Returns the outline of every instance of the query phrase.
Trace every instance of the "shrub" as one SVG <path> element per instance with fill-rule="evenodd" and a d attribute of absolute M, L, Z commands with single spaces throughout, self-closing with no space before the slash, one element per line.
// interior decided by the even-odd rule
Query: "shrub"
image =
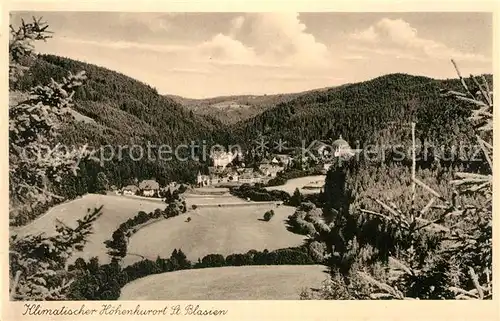
<path fill-rule="evenodd" d="M 281 201 L 286 202 L 290 199 L 290 195 L 283 191 L 268 191 L 264 188 L 256 186 L 252 186 L 248 184 L 244 184 L 239 187 L 230 188 L 230 193 L 235 196 L 248 200 L 257 201 Z"/>
<path fill-rule="evenodd" d="M 325 243 L 323 243 L 316 241 L 314 241 L 310 243 L 308 247 L 310 256 L 312 257 L 315 262 L 322 263 L 325 259 L 326 250 L 326 246 Z"/>
<path fill-rule="evenodd" d="M 302 196 L 298 188 L 296 188 L 292 196 L 289 201 L 289 205 L 297 207 L 301 205 L 302 201 Z"/>
<path fill-rule="evenodd" d="M 204 268 L 213 267 L 221 267 L 225 266 L 225 261 L 226 263 L 224 256 L 220 254 L 209 254 L 202 258 L 200 267 Z"/>
<path fill-rule="evenodd" d="M 319 231 L 324 229 L 329 231 L 329 227 L 324 223 L 322 219 L 316 216 L 318 214 L 313 204 L 312 206 L 312 216 L 306 211 L 303 210 L 308 208 L 311 212 L 311 207 L 306 203 L 305 203 L 297 209 L 293 214 L 289 216 L 287 221 L 290 226 L 292 231 L 298 234 L 306 235 L 310 235 L 314 236 Z M 309 222 L 308 220 L 312 220 L 314 222 Z M 316 230 L 316 224 L 319 227 Z"/>
<path fill-rule="evenodd" d="M 253 254 L 246 253 L 248 254 L 232 254 L 227 256 L 225 261 L 225 265 L 228 266 L 239 266 L 252 265 L 253 263 Z"/>
<path fill-rule="evenodd" d="M 271 219 L 274 215 L 275 214 L 273 210 L 272 210 L 265 212 L 264 216 L 264 220 L 266 221 L 270 221 Z"/>
<path fill-rule="evenodd" d="M 314 292 L 309 289 L 303 290 L 300 294 L 300 300 L 363 300 L 370 299 L 370 286 L 362 279 L 359 276 L 355 275 L 349 278 L 349 282 L 346 282 L 346 278 L 336 272 L 332 278 L 325 280 L 319 290 L 314 291 Z"/>
<path fill-rule="evenodd" d="M 178 189 L 179 194 L 181 194 L 187 191 L 187 187 L 183 184 L 181 184 Z"/>

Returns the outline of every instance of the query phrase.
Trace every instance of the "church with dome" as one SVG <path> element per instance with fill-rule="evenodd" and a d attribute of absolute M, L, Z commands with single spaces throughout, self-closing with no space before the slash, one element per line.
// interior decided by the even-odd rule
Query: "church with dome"
<path fill-rule="evenodd" d="M 348 143 L 348 142 L 343 139 L 341 135 L 340 134 L 339 138 L 334 141 L 333 140 L 332 146 L 335 158 L 336 157 L 343 157 L 341 158 L 351 157 L 355 155 L 354 151 L 352 149 Z"/>

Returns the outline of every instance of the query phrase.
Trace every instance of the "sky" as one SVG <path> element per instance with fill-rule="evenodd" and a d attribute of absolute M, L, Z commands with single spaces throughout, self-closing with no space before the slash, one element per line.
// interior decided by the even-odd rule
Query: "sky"
<path fill-rule="evenodd" d="M 36 42 L 36 51 L 64 56 L 115 70 L 156 87 L 160 93 L 178 95 L 190 98 L 203 98 L 225 95 L 290 93 L 367 80 L 389 73 L 406 73 L 437 78 L 455 78 L 456 74 L 450 60 L 454 58 L 464 74 L 492 73 L 492 44 L 493 34 L 491 13 L 296 13 L 289 12 L 271 13 L 136 13 L 103 12 L 14 12 L 11 17 L 11 23 L 17 25 L 21 18 L 30 19 L 31 15 L 42 16 L 55 35 L 45 43 Z"/>

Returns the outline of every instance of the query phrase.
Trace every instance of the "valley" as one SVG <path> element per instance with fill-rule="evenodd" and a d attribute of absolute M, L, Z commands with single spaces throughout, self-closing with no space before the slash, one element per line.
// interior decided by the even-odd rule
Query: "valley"
<path fill-rule="evenodd" d="M 156 87 L 107 68 L 61 56 L 33 52 L 31 43 L 45 38 L 45 26 L 36 20 L 11 31 L 9 82 L 9 160 L 10 300 L 287 300 L 310 299 L 360 300 L 373 299 L 491 299 L 493 117 L 492 74 L 463 79 L 454 60 L 458 78 L 440 79 L 400 72 L 380 75 L 364 81 L 294 93 L 270 95 L 238 95 L 196 99 L 161 93 Z M 477 158 L 458 157 L 457 144 L 479 145 Z M 442 156 L 437 146 L 446 146 Z"/>

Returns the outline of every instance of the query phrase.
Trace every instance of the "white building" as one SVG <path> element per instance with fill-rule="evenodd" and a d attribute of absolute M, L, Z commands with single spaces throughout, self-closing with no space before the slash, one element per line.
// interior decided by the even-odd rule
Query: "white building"
<path fill-rule="evenodd" d="M 199 171 L 197 175 L 197 186 L 200 187 L 212 185 L 211 184 L 210 176 L 206 175 L 202 175 L 200 171 Z"/>
<path fill-rule="evenodd" d="M 216 167 L 224 168 L 234 160 L 235 160 L 238 156 L 241 160 L 242 156 L 241 152 L 235 152 L 237 151 L 233 152 L 216 152 L 211 154 L 211 158 L 213 162 L 213 166 Z"/>
<path fill-rule="evenodd" d="M 272 177 L 272 178 L 276 177 L 278 172 L 282 171 L 285 168 L 272 164 L 263 164 L 259 165 L 259 167 L 260 172 L 266 177 Z"/>
<path fill-rule="evenodd" d="M 138 187 L 134 185 L 129 185 L 123 188 L 122 189 L 122 195 L 135 195 L 138 190 Z"/>
<path fill-rule="evenodd" d="M 140 188 L 143 192 L 143 196 L 151 197 L 152 196 L 159 190 L 159 183 L 154 180 L 144 180 L 139 183 L 139 190 Z"/>
<path fill-rule="evenodd" d="M 273 160 L 274 162 L 274 159 L 277 159 L 279 163 L 283 164 L 286 167 L 290 165 L 292 160 L 291 156 L 286 154 L 277 154 Z"/>
<path fill-rule="evenodd" d="M 337 157 L 350 157 L 355 155 L 354 151 L 351 148 L 347 142 L 343 139 L 341 135 L 340 134 L 339 138 L 332 143 L 332 146 L 334 150 L 334 156 Z"/>

